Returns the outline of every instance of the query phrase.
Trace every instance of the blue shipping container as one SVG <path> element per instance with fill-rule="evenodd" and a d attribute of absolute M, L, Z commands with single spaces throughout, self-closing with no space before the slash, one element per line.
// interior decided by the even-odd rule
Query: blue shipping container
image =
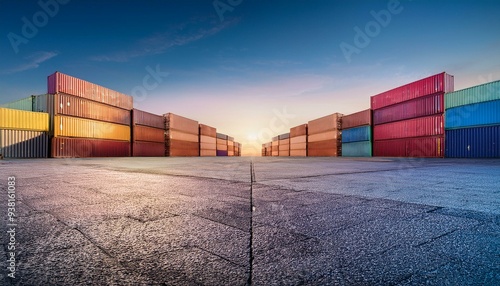
<path fill-rule="evenodd" d="M 495 126 L 490 126 L 482 127 L 447 130 L 445 132 L 446 139 L 445 142 L 445 157 L 454 158 L 500 158 L 500 125 Z"/>
<path fill-rule="evenodd" d="M 445 129 L 453 129 L 469 127 L 476 127 L 488 125 L 495 125 L 500 124 L 500 100 L 494 100 L 496 101 L 491 101 L 466 105 L 461 106 L 448 109 L 445 112 Z"/>
<path fill-rule="evenodd" d="M 345 157 L 371 157 L 372 155 L 372 142 L 370 141 L 362 141 L 360 142 L 342 143 L 342 156 Z"/>
<path fill-rule="evenodd" d="M 366 141 L 370 141 L 371 139 L 371 126 L 363 126 L 359 127 L 342 130 L 342 142 L 345 143 L 353 142 Z"/>

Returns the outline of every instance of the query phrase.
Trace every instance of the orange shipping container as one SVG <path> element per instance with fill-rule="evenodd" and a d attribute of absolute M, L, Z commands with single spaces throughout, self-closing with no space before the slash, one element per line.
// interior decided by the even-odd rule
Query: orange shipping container
<path fill-rule="evenodd" d="M 308 145 L 308 156 L 340 156 L 341 154 L 341 143 L 337 140 L 324 140 L 326 141 L 313 142 L 309 142 Z"/>
<path fill-rule="evenodd" d="M 112 123 L 79 118 L 59 115 L 55 115 L 54 118 L 54 137 L 70 137 L 85 138 L 104 139 L 115 140 L 130 141 L 131 132 L 129 126 L 116 124 Z"/>
<path fill-rule="evenodd" d="M 201 149 L 200 152 L 200 156 L 205 157 L 215 157 L 216 155 L 216 150 L 209 150 Z"/>
<path fill-rule="evenodd" d="M 167 140 L 175 140 L 198 143 L 199 137 L 198 139 L 198 135 L 184 132 L 179 130 L 169 129 L 167 129 L 165 133 Z"/>
<path fill-rule="evenodd" d="M 201 124 L 199 124 L 199 134 L 215 138 L 217 133 L 216 132 L 216 128 L 207 125 Z"/>
<path fill-rule="evenodd" d="M 166 144 L 166 156 L 177 156 L 181 157 L 184 156 L 188 157 L 199 156 L 199 144 L 196 142 L 189 142 L 177 140 L 168 140 Z"/>
<path fill-rule="evenodd" d="M 307 150 L 290 150 L 290 156 L 297 157 L 303 157 L 307 156 Z"/>
<path fill-rule="evenodd" d="M 337 130 L 332 130 L 334 131 L 329 131 L 321 133 L 319 133 L 311 135 L 308 136 L 308 142 L 315 142 L 327 140 L 335 140 L 340 139 L 340 132 Z"/>
<path fill-rule="evenodd" d="M 290 128 L 290 137 L 295 137 L 300 136 L 307 135 L 307 130 L 308 126 L 307 124 L 303 124 L 298 126 Z"/>
<path fill-rule="evenodd" d="M 290 139 L 290 144 L 305 143 L 307 142 L 307 136 L 305 135 L 300 135 L 302 136 L 292 137 Z"/>
<path fill-rule="evenodd" d="M 372 125 L 372 113 L 371 109 L 366 109 L 368 110 L 365 110 L 348 115 L 343 116 L 342 119 L 342 129 L 346 129 L 367 125 Z"/>
<path fill-rule="evenodd" d="M 322 117 L 308 122 L 308 135 L 311 135 L 333 130 L 338 130 L 342 128 L 341 123 L 342 114 L 338 113 L 334 113 L 334 114 Z"/>
<path fill-rule="evenodd" d="M 133 126 L 133 135 L 132 137 L 134 141 L 140 141 L 155 142 L 164 143 L 165 141 L 165 131 L 162 129 L 155 128 L 151 127 L 136 125 L 137 126 Z"/>
<path fill-rule="evenodd" d="M 202 143 L 204 142 L 200 143 L 200 149 L 211 150 L 216 150 L 217 146 L 216 144 L 210 143 Z"/>
<path fill-rule="evenodd" d="M 163 116 L 166 118 L 166 129 L 173 129 L 187 133 L 199 135 L 199 125 L 197 121 L 190 119 L 171 113 L 168 113 Z"/>
<path fill-rule="evenodd" d="M 306 150 L 307 148 L 307 143 L 294 143 L 296 144 L 291 144 L 290 146 L 290 150 Z"/>
<path fill-rule="evenodd" d="M 204 135 L 200 135 L 200 143 L 204 143 L 217 144 L 217 139 L 215 137 L 211 137 Z"/>

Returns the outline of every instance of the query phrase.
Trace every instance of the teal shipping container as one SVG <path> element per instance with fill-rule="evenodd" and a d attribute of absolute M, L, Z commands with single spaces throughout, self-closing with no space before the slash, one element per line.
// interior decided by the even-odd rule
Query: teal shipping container
<path fill-rule="evenodd" d="M 27 111 L 33 111 L 35 100 L 35 96 L 29 96 L 29 97 L 18 100 L 0 105 L 0 107 L 12 109 Z"/>
<path fill-rule="evenodd" d="M 342 130 L 342 142 L 345 143 L 364 141 L 370 141 L 371 139 L 371 126 L 366 125 L 368 126 L 363 126 L 354 128 L 346 129 Z"/>
<path fill-rule="evenodd" d="M 445 107 L 446 109 L 472 104 L 490 101 L 496 100 L 500 100 L 500 81 L 496 81 L 484 84 L 453 92 L 447 93 L 445 95 Z"/>
<path fill-rule="evenodd" d="M 500 124 L 500 100 L 496 100 L 494 101 L 490 101 L 466 105 L 447 109 L 445 113 L 445 129 L 452 129 L 483 126 L 496 125 Z"/>
<path fill-rule="evenodd" d="M 372 142 L 370 141 L 359 141 L 361 142 L 342 143 L 342 156 L 345 157 L 372 157 Z"/>

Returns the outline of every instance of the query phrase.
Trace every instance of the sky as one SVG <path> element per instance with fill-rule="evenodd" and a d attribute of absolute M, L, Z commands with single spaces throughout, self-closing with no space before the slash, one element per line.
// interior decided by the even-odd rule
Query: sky
<path fill-rule="evenodd" d="M 394 0 L 275 0 L 160 0 L 141 1 L 51 0 L 29 1 L 0 0 L 0 104 L 33 95 L 47 93 L 47 76 L 58 71 L 134 96 L 135 108 L 158 114 L 172 112 L 217 128 L 218 132 L 230 135 L 243 144 L 242 155 L 258 155 L 262 145 L 278 135 L 289 132 L 289 128 L 335 112 L 350 114 L 370 107 L 370 96 L 443 71 L 455 76 L 455 90 L 500 79 L 500 1 L 472 0 L 468 1 Z"/>

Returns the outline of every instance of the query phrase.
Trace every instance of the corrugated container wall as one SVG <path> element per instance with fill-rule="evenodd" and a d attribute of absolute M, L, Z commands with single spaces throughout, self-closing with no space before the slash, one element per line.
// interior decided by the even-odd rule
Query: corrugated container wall
<path fill-rule="evenodd" d="M 406 138 L 429 136 L 442 135 L 444 134 L 444 124 L 442 115 L 434 115 L 432 116 L 419 118 L 377 125 L 373 126 L 374 139 L 375 141 L 380 140 Z"/>
<path fill-rule="evenodd" d="M 48 77 L 48 94 L 64 93 L 84 98 L 129 110 L 133 109 L 133 98 L 130 96 L 92 83 L 87 81 L 58 72 L 56 72 Z"/>
<path fill-rule="evenodd" d="M 371 139 L 371 126 L 360 126 L 362 127 L 357 127 L 343 130 L 342 133 L 342 143 L 356 142 L 361 141 L 370 141 Z"/>
<path fill-rule="evenodd" d="M 454 77 L 443 72 L 402 86 L 396 88 L 371 97 L 371 109 L 374 110 L 384 107 L 420 97 L 433 94 L 451 92 L 454 90 Z"/>
<path fill-rule="evenodd" d="M 500 124 L 500 100 L 496 100 L 494 101 L 490 101 L 465 105 L 447 109 L 445 116 L 445 125 L 446 129 L 452 129 L 470 127 L 475 127 L 489 125 L 495 125 Z"/>
<path fill-rule="evenodd" d="M 18 100 L 0 105 L 0 107 L 11 109 L 21 110 L 28 111 L 36 111 L 32 109 L 34 108 L 33 107 L 35 96 L 32 95 L 32 96 Z"/>
<path fill-rule="evenodd" d="M 308 125 L 307 124 L 304 124 L 290 128 L 290 137 L 295 137 L 304 135 L 308 135 L 307 134 Z"/>
<path fill-rule="evenodd" d="M 365 110 L 348 115 L 344 115 L 342 118 L 342 129 L 347 129 L 355 127 L 357 127 L 365 125 L 372 125 L 372 113 L 371 109 L 366 109 L 368 110 Z"/>
<path fill-rule="evenodd" d="M 378 109 L 373 112 L 373 121 L 375 125 L 392 122 L 408 119 L 432 115 L 444 112 L 444 93 L 440 93 L 415 99 Z"/>
<path fill-rule="evenodd" d="M 145 126 L 137 125 L 136 125 L 132 127 L 133 133 L 132 132 L 133 140 L 134 141 L 142 141 L 151 142 L 164 143 L 165 141 L 165 131 L 162 129 Z"/>
<path fill-rule="evenodd" d="M 131 113 L 132 113 L 132 124 L 140 125 L 157 128 L 160 129 L 165 129 L 165 120 L 163 116 L 154 114 L 144 111 L 136 109 L 133 109 Z"/>
<path fill-rule="evenodd" d="M 198 135 L 199 129 L 199 124 L 197 121 L 184 117 L 172 113 L 168 113 L 164 115 L 166 122 L 166 129 L 173 129 L 185 132 L 186 133 L 194 134 Z"/>
<path fill-rule="evenodd" d="M 335 130 L 339 130 L 342 128 L 341 117 L 342 119 L 342 114 L 336 113 L 331 115 L 330 115 L 319 118 L 308 122 L 308 135 L 311 135 L 321 133 L 326 131 Z"/>
<path fill-rule="evenodd" d="M 457 91 L 446 94 L 445 99 L 445 105 L 446 109 L 471 104 L 490 101 L 496 100 L 500 100 L 500 80 L 480 85 Z"/>
<path fill-rule="evenodd" d="M 54 116 L 54 137 L 74 137 L 83 138 L 104 139 L 115 140 L 130 141 L 131 131 L 129 126 L 122 125 L 111 123 L 86 119 L 72 117 L 59 115 Z"/>
<path fill-rule="evenodd" d="M 163 143 L 151 142 L 147 142 L 137 141 L 132 143 L 132 156 L 137 157 L 164 157 L 165 155 L 165 145 L 163 141 Z"/>
<path fill-rule="evenodd" d="M 34 112 L 2 108 L 0 108 L 0 129 L 28 130 L 35 131 L 49 131 L 49 113 Z"/>
<path fill-rule="evenodd" d="M 217 136 L 216 128 L 207 125 L 201 124 L 199 124 L 199 134 L 211 137 L 216 138 Z"/>
<path fill-rule="evenodd" d="M 373 156 L 398 157 L 444 157 L 444 138 L 440 136 L 438 137 L 431 137 L 409 138 L 375 141 L 373 143 Z"/>
<path fill-rule="evenodd" d="M 51 151 L 51 157 L 57 158 L 74 157 L 130 157 L 130 142 L 109 140 L 90 139 L 80 138 L 69 138 L 59 137 L 57 138 L 52 138 Z"/>
<path fill-rule="evenodd" d="M 42 131 L 16 130 L 10 130 L 0 129 L 0 154 L 6 158 L 48 158 L 49 142 L 49 137 L 48 132 Z"/>
<path fill-rule="evenodd" d="M 445 156 L 452 158 L 500 158 L 500 125 L 490 126 L 471 128 L 467 128 L 451 130 L 446 130 L 446 141 Z"/>
<path fill-rule="evenodd" d="M 370 141 L 361 141 L 357 142 L 345 143 L 343 141 L 342 146 L 342 156 L 345 157 L 371 157 L 372 155 L 372 142 Z"/>

